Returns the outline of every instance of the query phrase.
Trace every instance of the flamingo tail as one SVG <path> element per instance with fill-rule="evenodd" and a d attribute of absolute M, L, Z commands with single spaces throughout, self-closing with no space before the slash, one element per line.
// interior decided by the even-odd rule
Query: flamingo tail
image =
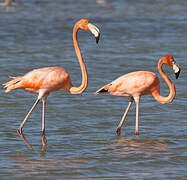
<path fill-rule="evenodd" d="M 13 78 L 13 80 L 7 82 L 1 85 L 5 86 L 3 87 L 7 89 L 5 91 L 6 93 L 12 90 L 20 88 L 21 87 L 17 84 L 22 80 L 22 76 L 17 77 L 9 76 L 9 78 Z"/>
<path fill-rule="evenodd" d="M 105 94 L 109 93 L 109 86 L 107 85 L 105 86 L 104 86 L 95 92 L 95 94 Z"/>

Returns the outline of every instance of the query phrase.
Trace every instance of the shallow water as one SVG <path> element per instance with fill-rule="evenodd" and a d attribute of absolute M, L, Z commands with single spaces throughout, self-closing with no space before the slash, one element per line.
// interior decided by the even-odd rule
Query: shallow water
<path fill-rule="evenodd" d="M 0 179 L 53 179 L 143 179 L 187 179 L 187 155 L 186 151 L 187 147 L 186 99 L 187 91 L 185 79 L 187 78 L 186 72 L 187 26 L 187 1 L 183 0 L 129 1 L 117 0 L 119 1 L 69 0 L 42 1 L 34 0 L 30 1 L 20 0 L 16 6 L 0 7 L 0 57 L 1 61 L 0 82 L 5 82 L 9 80 L 8 75 L 22 75 L 33 69 L 48 66 L 60 66 L 67 69 L 75 85 L 79 85 L 81 77 L 79 65 L 77 61 L 72 42 L 72 29 L 75 22 L 82 18 L 87 18 L 101 29 L 101 38 L 98 46 L 90 33 L 80 31 L 78 37 L 81 50 L 87 66 L 89 81 L 89 86 L 82 95 L 73 95 L 60 91 L 50 94 L 47 103 L 46 136 L 48 145 L 46 151 L 42 151 L 41 132 L 41 103 L 37 107 L 24 127 L 24 134 L 34 150 L 30 150 L 16 132 L 19 125 L 35 100 L 37 96 L 18 90 L 5 94 L 2 87 L 0 91 L 0 149 Z M 140 107 L 139 137 L 134 136 L 135 120 L 135 106 L 132 107 L 123 126 L 120 138 L 115 135 L 115 130 L 128 103 L 128 98 L 123 98 L 106 95 L 94 96 L 94 92 L 105 84 L 126 73 L 138 70 L 148 70 L 157 73 L 157 63 L 159 58 L 166 54 L 171 54 L 182 69 L 179 79 L 175 79 L 173 71 L 167 67 L 164 68 L 169 77 L 175 84 L 177 93 L 175 99 L 172 103 L 163 105 L 155 101 L 153 97 L 149 96 L 142 97 Z M 167 85 L 161 80 L 161 93 L 166 96 L 168 92 Z"/>

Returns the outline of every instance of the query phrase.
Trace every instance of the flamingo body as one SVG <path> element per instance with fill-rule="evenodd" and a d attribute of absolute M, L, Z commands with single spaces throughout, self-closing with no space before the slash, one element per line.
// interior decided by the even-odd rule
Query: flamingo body
<path fill-rule="evenodd" d="M 158 78 L 154 73 L 147 71 L 139 71 L 135 72 L 132 72 L 122 76 L 118 78 L 109 84 L 104 87 L 104 89 L 106 88 L 110 94 L 118 96 L 130 97 L 133 96 L 140 96 L 148 94 L 152 94 L 152 91 L 158 90 L 160 87 L 159 79 Z"/>
<path fill-rule="evenodd" d="M 45 93 L 49 94 L 51 92 L 56 91 L 60 89 L 63 89 L 69 91 L 72 86 L 72 83 L 69 75 L 66 70 L 60 67 L 46 67 L 44 68 L 36 69 L 32 71 L 29 72 L 23 76 L 16 77 L 12 77 L 15 79 L 7 83 L 5 83 L 6 87 L 7 87 L 6 92 L 8 92 L 15 89 L 22 89 L 26 91 L 31 93 L 38 94 L 40 90 L 45 91 Z"/>

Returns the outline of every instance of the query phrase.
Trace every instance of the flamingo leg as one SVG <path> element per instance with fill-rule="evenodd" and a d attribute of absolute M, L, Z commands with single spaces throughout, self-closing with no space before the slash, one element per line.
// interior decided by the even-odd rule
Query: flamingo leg
<path fill-rule="evenodd" d="M 39 103 L 40 99 L 37 99 L 36 101 L 30 110 L 21 124 L 17 130 L 17 132 L 20 136 L 24 133 L 22 133 L 22 129 L 25 123 L 35 108 L 38 103 Z"/>
<path fill-rule="evenodd" d="M 33 149 L 32 147 L 23 134 L 19 134 L 20 136 L 25 142 L 30 150 L 34 150 Z"/>
<path fill-rule="evenodd" d="M 126 117 L 131 105 L 132 105 L 133 101 L 133 98 L 131 97 L 128 105 L 122 118 L 116 130 L 117 137 L 118 136 L 120 136 L 120 131 L 122 126 L 124 122 Z"/>
<path fill-rule="evenodd" d="M 46 98 L 44 98 L 46 97 L 42 98 L 43 107 L 42 118 L 42 137 L 43 149 L 46 149 L 46 143 L 45 130 L 45 110 L 46 102 Z"/>
<path fill-rule="evenodd" d="M 135 135 L 138 136 L 139 135 L 138 128 L 139 114 L 139 106 L 140 96 L 135 97 L 134 99 L 136 103 L 136 124 Z"/>

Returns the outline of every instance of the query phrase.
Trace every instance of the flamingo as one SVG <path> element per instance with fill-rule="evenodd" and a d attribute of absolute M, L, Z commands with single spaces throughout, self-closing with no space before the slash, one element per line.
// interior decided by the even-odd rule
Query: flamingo
<path fill-rule="evenodd" d="M 120 77 L 108 84 L 99 89 L 96 93 L 97 94 L 109 93 L 116 96 L 126 97 L 130 97 L 130 100 L 125 112 L 116 130 L 116 134 L 120 137 L 120 131 L 131 105 L 132 105 L 133 101 L 135 101 L 136 105 L 136 123 L 135 134 L 137 137 L 139 133 L 138 131 L 139 109 L 139 105 L 140 97 L 144 95 L 150 94 L 159 102 L 163 104 L 167 103 L 172 102 L 175 97 L 176 92 L 174 84 L 171 81 L 166 75 L 163 71 L 162 67 L 164 63 L 165 64 L 170 67 L 172 67 L 176 75 L 176 79 L 178 78 L 180 73 L 180 69 L 174 60 L 173 56 L 168 55 L 164 55 L 158 62 L 158 71 L 166 83 L 168 84 L 170 92 L 168 96 L 164 97 L 160 95 L 160 83 L 158 78 L 154 73 L 147 71 L 138 71 L 129 73 Z"/>
<path fill-rule="evenodd" d="M 38 69 L 35 69 L 29 72 L 23 76 L 19 76 L 15 77 L 11 76 L 9 77 L 14 79 L 10 81 L 4 84 L 3 84 L 6 89 L 5 91 L 6 93 L 12 90 L 18 89 L 22 89 L 30 93 L 38 94 L 37 100 L 36 100 L 34 104 L 17 130 L 18 134 L 23 138 L 24 138 L 23 134 L 22 129 L 25 123 L 26 122 L 40 100 L 42 100 L 43 107 L 42 116 L 42 139 L 43 147 L 46 147 L 45 128 L 45 111 L 46 101 L 48 96 L 51 92 L 56 91 L 60 89 L 64 89 L 72 94 L 81 94 L 86 89 L 88 82 L 86 67 L 80 51 L 79 45 L 77 39 L 77 33 L 79 29 L 86 30 L 84 31 L 89 31 L 94 35 L 96 39 L 96 43 L 98 43 L 100 35 L 100 32 L 98 28 L 94 25 L 89 22 L 89 20 L 85 19 L 81 19 L 81 20 L 77 22 L 74 26 L 73 31 L 73 42 L 76 54 L 80 65 L 82 76 L 82 82 L 80 86 L 78 87 L 73 86 L 71 80 L 70 76 L 67 71 L 63 68 L 59 67 L 46 67 Z"/>

